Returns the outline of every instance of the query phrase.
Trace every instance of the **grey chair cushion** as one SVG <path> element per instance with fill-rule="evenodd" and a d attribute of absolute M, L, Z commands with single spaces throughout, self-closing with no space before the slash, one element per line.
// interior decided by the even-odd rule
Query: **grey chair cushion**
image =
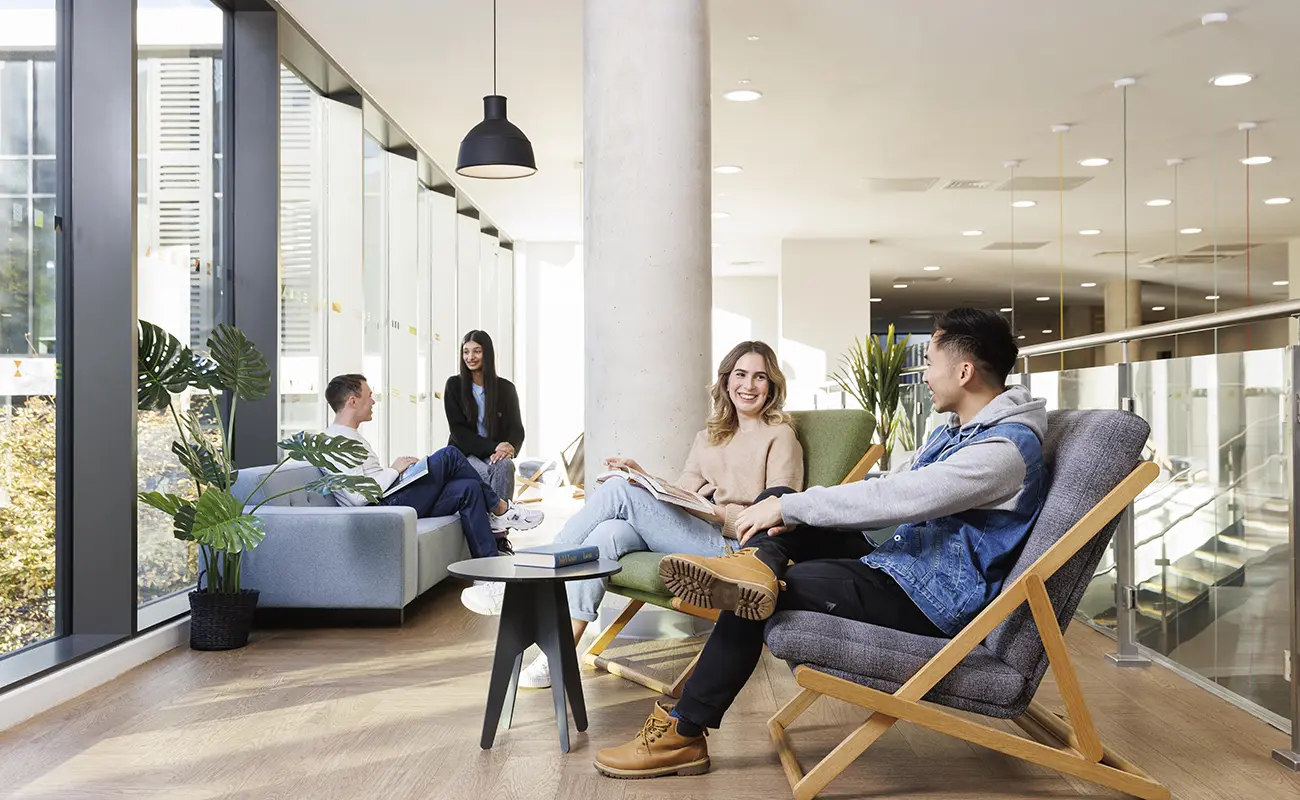
<path fill-rule="evenodd" d="M 308 464 L 293 462 L 282 466 L 257 492 L 255 496 L 249 496 L 265 475 L 273 469 L 274 465 L 261 466 L 241 470 L 232 491 L 234 495 L 249 504 L 259 503 L 265 498 L 296 489 L 289 494 L 272 500 L 268 505 L 295 507 L 336 507 L 337 503 L 332 495 L 325 495 L 300 489 L 309 482 L 321 476 L 321 470 Z"/>
<path fill-rule="evenodd" d="M 1044 507 L 1008 579 L 1008 584 L 1028 568 L 1138 465 L 1150 429 L 1146 422 L 1136 415 L 1118 411 L 1051 411 L 1043 454 L 1052 474 Z M 793 664 L 806 664 L 874 688 L 893 692 L 946 642 L 810 612 L 782 613 L 774 616 L 765 633 L 771 652 Z M 1027 606 L 1023 605 L 927 697 L 935 702 L 992 716 L 1013 718 L 1026 709 L 1049 664 Z M 1045 583 L 1062 629 L 1068 625 L 1119 522 L 1113 520 Z M 1008 697 L 1015 684 L 993 662 L 1021 677 L 1018 692 Z"/>

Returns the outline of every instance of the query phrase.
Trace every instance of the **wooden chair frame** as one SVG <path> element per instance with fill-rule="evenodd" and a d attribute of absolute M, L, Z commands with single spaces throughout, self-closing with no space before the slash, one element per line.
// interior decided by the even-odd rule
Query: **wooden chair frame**
<path fill-rule="evenodd" d="M 521 503 L 532 503 L 539 502 L 544 499 L 540 493 L 542 489 L 540 477 L 558 462 L 563 466 L 560 485 L 569 485 L 574 488 L 573 497 L 578 500 L 584 497 L 583 484 L 575 484 L 570 481 L 569 474 L 570 461 L 567 455 L 584 436 L 581 432 L 577 437 L 564 447 L 558 455 L 548 460 L 529 477 L 518 476 L 519 486 L 515 492 L 514 502 Z M 524 498 L 524 494 L 531 488 L 535 488 L 539 492 L 538 496 Z"/>
<path fill-rule="evenodd" d="M 796 800 L 812 799 L 899 720 L 906 720 L 933 730 L 1141 798 L 1167 800 L 1170 792 L 1136 766 L 1103 746 L 1089 711 L 1044 583 L 1143 491 L 1159 474 L 1158 466 L 1147 461 L 1138 466 L 926 664 L 892 695 L 821 672 L 805 664 L 795 669 L 795 680 L 803 690 L 769 720 L 768 727 Z M 919 701 L 996 628 L 1026 601 L 1040 635 L 1066 708 L 1068 720 L 1034 702 L 1022 716 L 1013 720 L 1032 740 L 987 726 Z M 874 712 L 807 774 L 802 772 L 785 730 L 822 695 L 836 698 Z"/>
<path fill-rule="evenodd" d="M 700 657 L 698 653 L 684 669 L 670 684 L 648 674 L 633 665 L 605 658 L 601 655 L 644 605 L 646 601 L 630 598 L 628 603 L 617 617 L 597 638 L 584 653 L 582 659 L 588 665 L 646 687 L 672 698 L 679 698 L 685 683 L 693 672 Z M 882 444 L 873 444 L 843 480 L 841 484 L 862 480 L 885 453 Z M 713 609 L 704 609 L 683 602 L 678 598 L 673 598 L 672 603 L 673 610 L 716 623 L 719 612 Z"/>

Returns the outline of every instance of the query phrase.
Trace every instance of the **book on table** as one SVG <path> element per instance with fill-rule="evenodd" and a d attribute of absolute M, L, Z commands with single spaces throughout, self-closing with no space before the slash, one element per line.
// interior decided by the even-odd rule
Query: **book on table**
<path fill-rule="evenodd" d="M 620 466 L 598 476 L 597 485 L 612 477 L 623 477 L 630 483 L 648 491 L 658 500 L 690 510 L 712 515 L 717 513 L 717 506 L 707 498 L 696 492 L 685 490 L 665 480 L 626 466 Z"/>
<path fill-rule="evenodd" d="M 514 555 L 515 566 L 522 566 L 552 569 L 596 561 L 599 557 L 598 547 L 558 543 L 516 549 Z"/>

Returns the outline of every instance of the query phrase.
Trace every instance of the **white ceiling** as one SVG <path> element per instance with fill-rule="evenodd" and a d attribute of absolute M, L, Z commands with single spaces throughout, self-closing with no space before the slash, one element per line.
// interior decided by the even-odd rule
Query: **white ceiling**
<path fill-rule="evenodd" d="M 944 190 L 949 180 L 1003 181 L 1011 176 L 1003 161 L 1021 159 L 1020 176 L 1057 177 L 1063 154 L 1065 176 L 1093 178 L 1075 191 L 1018 195 L 1039 201 L 1037 208 L 1014 211 L 1015 240 L 1049 242 L 1043 249 L 1015 254 L 1019 292 L 1055 294 L 1063 268 L 1068 300 L 1101 302 L 1101 292 L 1078 284 L 1122 276 L 1125 259 L 1095 255 L 1124 249 L 1123 94 L 1111 82 L 1125 75 L 1140 79 L 1128 92 L 1128 241 L 1130 278 L 1174 284 L 1174 267 L 1140 268 L 1137 261 L 1173 251 L 1244 242 L 1247 235 L 1243 121 L 1257 121 L 1250 151 L 1277 159 L 1251 171 L 1250 241 L 1280 243 L 1300 233 L 1300 1 L 1250 0 L 1226 7 L 1172 0 L 711 0 L 714 162 L 744 166 L 740 175 L 714 175 L 714 208 L 732 216 L 714 222 L 715 274 L 775 274 L 783 238 L 869 238 L 896 255 L 894 268 L 873 267 L 873 292 L 899 308 L 936 292 L 890 290 L 894 277 L 952 277 L 940 301 L 1010 286 L 1010 256 L 981 248 L 1012 237 L 1010 195 L 991 189 Z M 454 166 L 459 139 L 481 116 L 481 96 L 491 91 L 491 0 L 279 0 L 281 6 L 445 169 Z M 535 144 L 540 173 L 526 180 L 495 183 L 460 179 L 462 188 L 516 241 L 572 241 L 580 238 L 582 0 L 499 0 L 499 90 L 510 99 L 510 115 Z M 1204 294 L 1244 295 L 1245 258 L 1178 269 L 1185 309 L 1211 310 Z M 1252 250 L 1252 291 L 1255 301 L 1285 297 L 1286 247 Z M 939 178 L 925 193 L 872 193 L 865 178 Z M 761 101 L 735 104 L 720 97 L 744 78 L 765 94 Z M 1211 88 L 1209 78 L 1225 72 L 1253 72 L 1259 78 L 1242 88 Z M 1144 206 L 1147 199 L 1174 196 L 1171 157 L 1182 157 L 1177 203 L 1164 209 Z M 1201 13 L 1229 10 L 1229 22 L 1204 28 Z M 1105 168 L 1083 168 L 1075 162 L 1091 155 L 1113 159 Z M 1280 195 L 1297 198 L 1288 206 L 1266 206 L 1262 199 Z M 1175 225 L 1205 228 L 1201 235 L 1177 236 Z M 1063 138 L 1050 131 L 1057 122 L 1074 126 Z M 1100 236 L 1078 236 L 1086 227 L 1103 229 Z M 961 237 L 967 229 L 984 230 L 983 237 Z"/>

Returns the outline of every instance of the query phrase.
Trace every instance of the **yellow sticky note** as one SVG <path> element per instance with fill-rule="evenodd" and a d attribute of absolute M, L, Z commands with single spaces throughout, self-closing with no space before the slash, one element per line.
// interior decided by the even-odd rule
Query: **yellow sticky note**
<path fill-rule="evenodd" d="M 335 313 L 342 313 L 341 303 L 337 302 L 331 302 L 331 311 Z"/>
<path fill-rule="evenodd" d="M 35 228 L 44 228 L 44 215 L 42 210 L 35 210 L 33 220 Z"/>
<path fill-rule="evenodd" d="M 415 326 L 410 326 L 409 329 L 409 333 L 414 336 L 417 335 L 417 330 Z"/>

